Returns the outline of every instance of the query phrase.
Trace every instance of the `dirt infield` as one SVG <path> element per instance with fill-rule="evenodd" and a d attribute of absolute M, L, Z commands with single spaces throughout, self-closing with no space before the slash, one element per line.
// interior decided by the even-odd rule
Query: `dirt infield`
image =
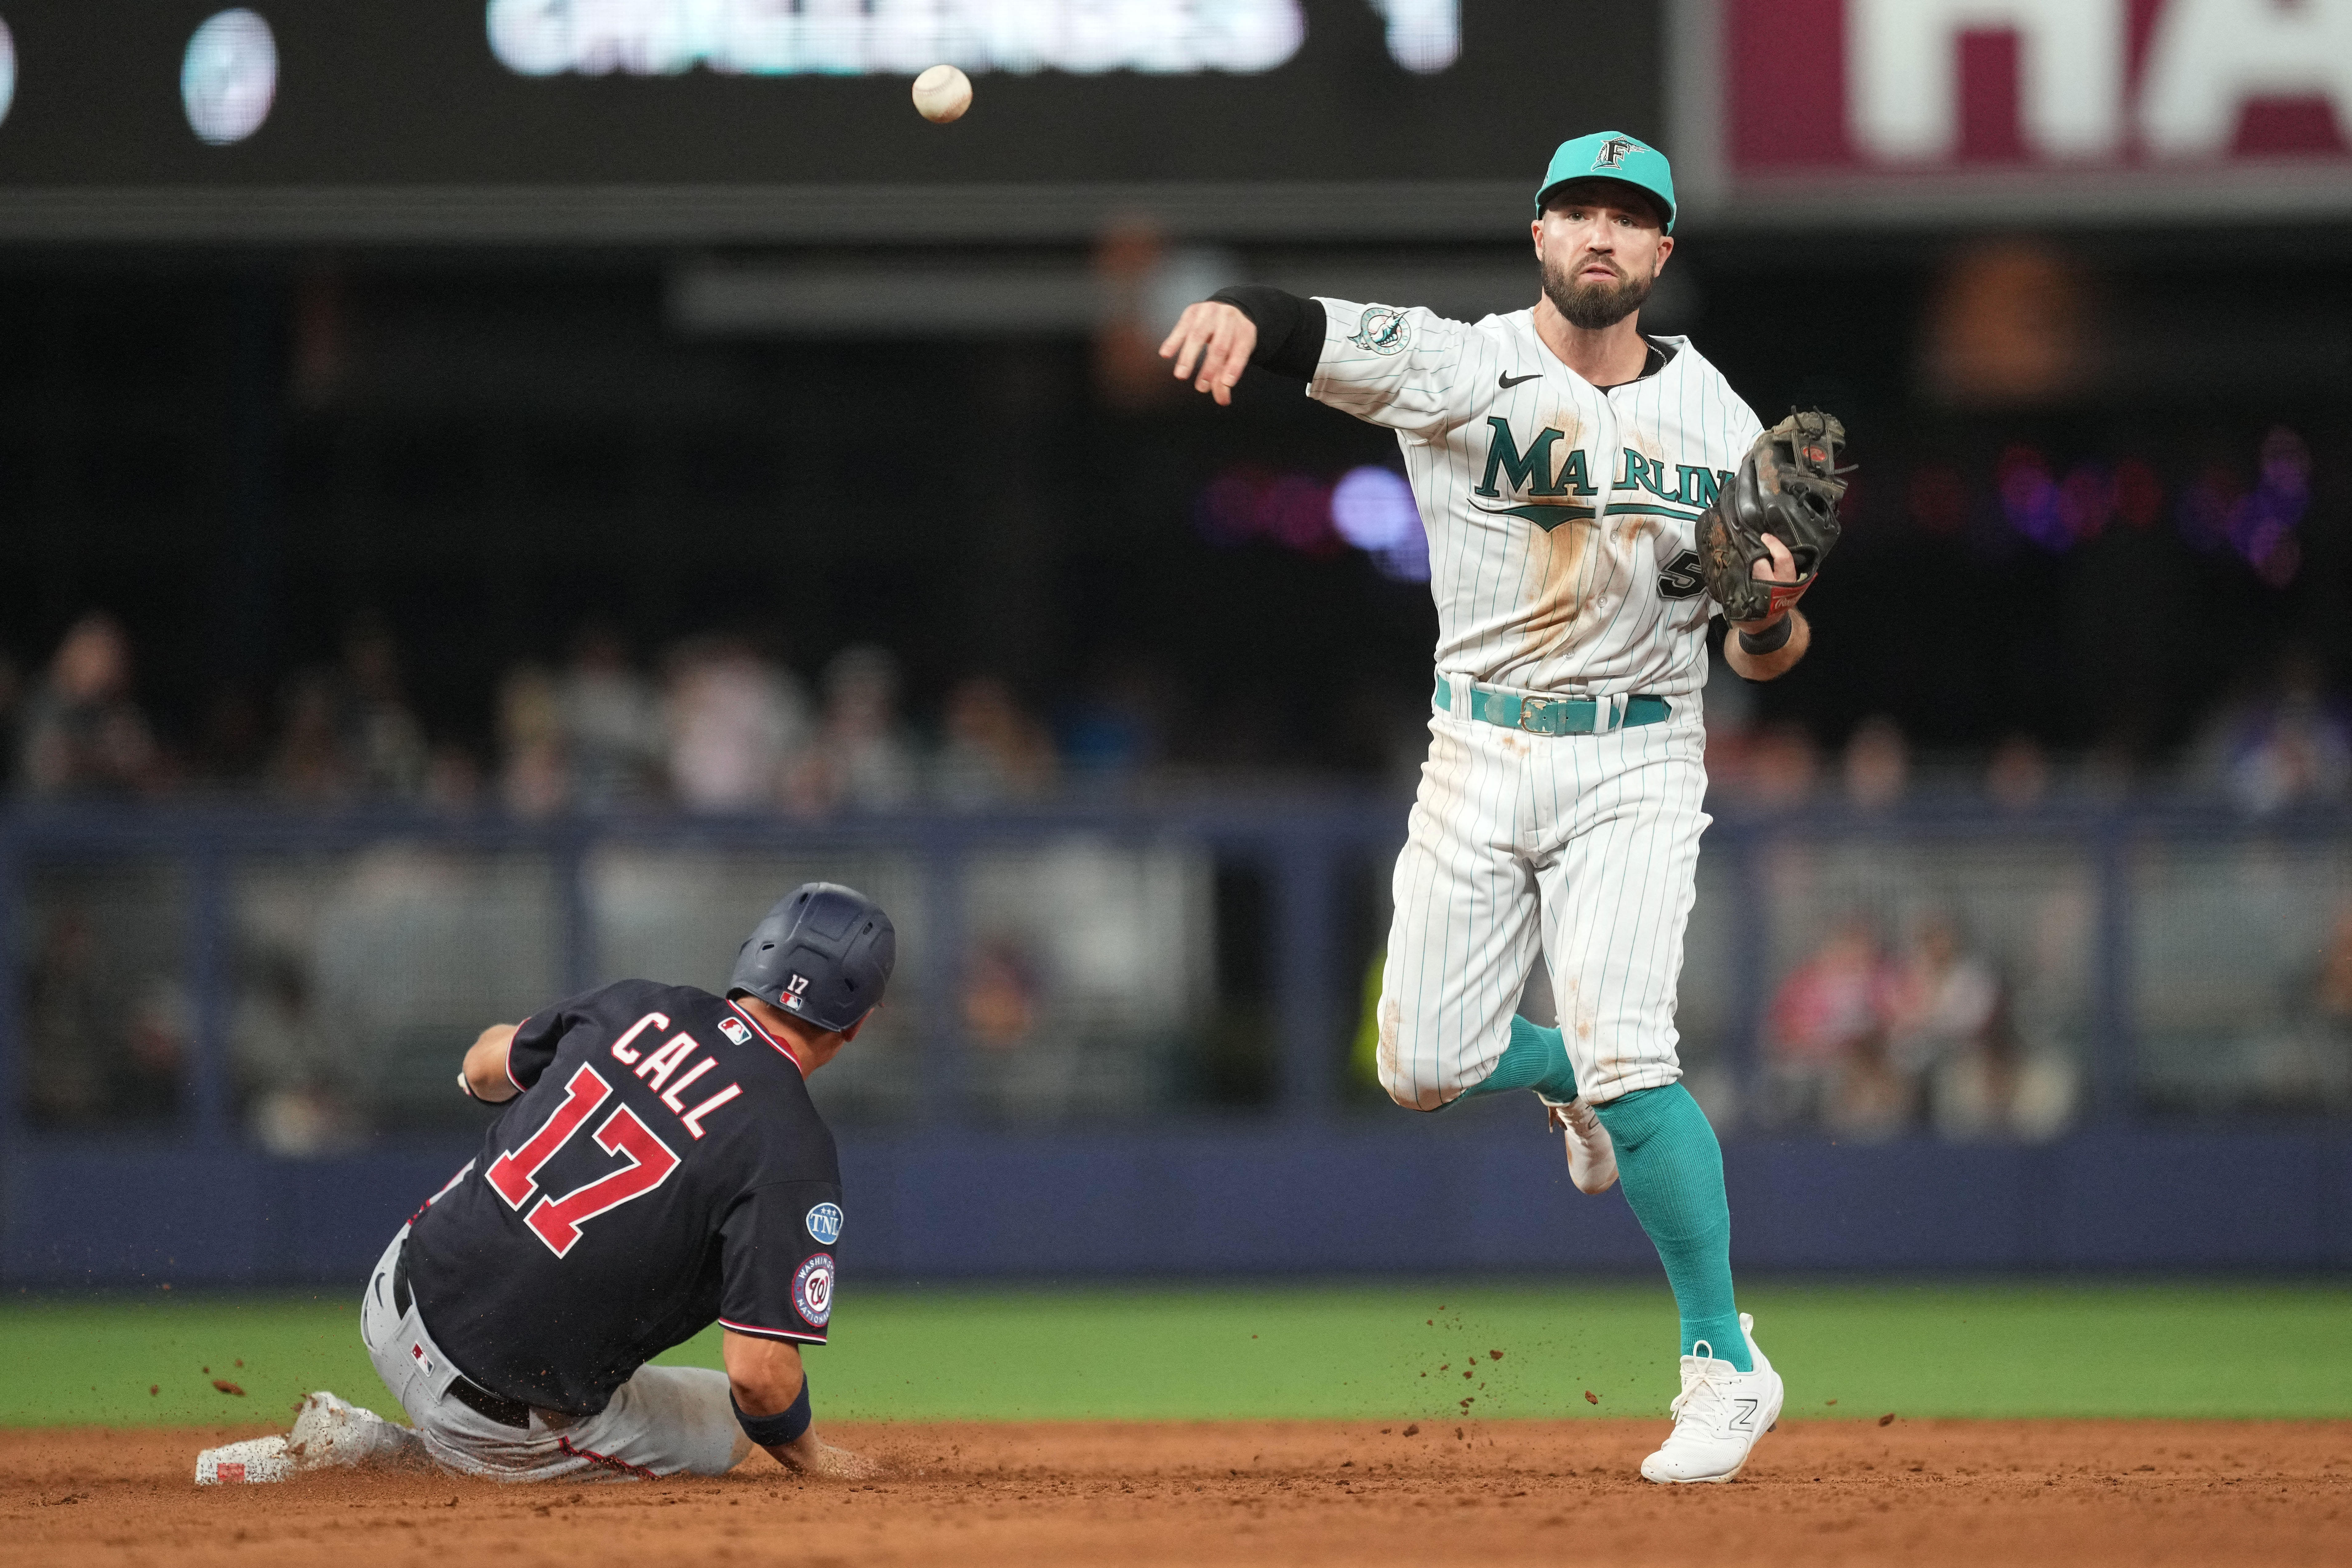
<path fill-rule="evenodd" d="M 1914 1423 L 1790 1422 L 1764 1443 L 1745 1479 L 1730 1487 L 1657 1489 L 1634 1478 L 1634 1465 L 1663 1429 L 1660 1422 L 1496 1423 L 1473 1426 L 1340 1424 L 842 1426 L 829 1435 L 888 1460 L 887 1479 L 857 1488 L 796 1482 L 759 1456 L 726 1479 L 506 1487 L 434 1477 L 316 1476 L 277 1486 L 195 1489 L 190 1482 L 195 1449 L 262 1429 L 0 1431 L 0 1510 L 7 1561 L 111 1564 L 383 1564 L 792 1563 L 793 1568 L 885 1564 L 1462 1563 L 2261 1563 L 2340 1562 L 2352 1531 L 2352 1423 Z"/>

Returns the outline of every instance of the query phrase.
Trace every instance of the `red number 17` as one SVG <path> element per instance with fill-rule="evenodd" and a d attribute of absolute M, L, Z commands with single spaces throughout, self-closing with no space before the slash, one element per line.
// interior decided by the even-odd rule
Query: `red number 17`
<path fill-rule="evenodd" d="M 656 1188 L 677 1168 L 680 1160 L 625 1104 L 616 1107 L 593 1134 L 595 1143 L 608 1153 L 625 1155 L 631 1163 L 560 1197 L 542 1196 L 525 1216 L 525 1223 L 559 1258 L 564 1257 L 579 1238 L 583 1224 Z M 536 1176 L 612 1094 L 612 1088 L 593 1068 L 583 1065 L 566 1085 L 566 1098 L 533 1134 L 518 1148 L 500 1155 L 486 1172 L 486 1181 L 511 1208 L 521 1211 L 536 1191 Z"/>

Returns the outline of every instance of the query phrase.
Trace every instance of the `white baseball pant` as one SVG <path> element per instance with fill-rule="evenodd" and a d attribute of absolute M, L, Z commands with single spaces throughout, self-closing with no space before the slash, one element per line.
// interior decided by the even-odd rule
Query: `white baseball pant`
<path fill-rule="evenodd" d="M 713 1369 L 644 1366 L 621 1386 L 604 1411 L 576 1419 L 534 1408 L 528 1430 L 502 1425 L 446 1394 L 460 1373 L 433 1342 L 413 1300 L 406 1313 L 397 1310 L 392 1288 L 393 1270 L 408 1233 L 404 1226 L 372 1273 L 362 1302 L 361 1332 L 377 1372 L 408 1415 L 415 1431 L 435 1460 L 454 1469 L 497 1479 L 525 1481 L 728 1472 L 753 1447 L 734 1416 L 728 1376 Z"/>
<path fill-rule="evenodd" d="M 1509 1042 L 1509 1024 L 1539 948 L 1549 968 L 1563 1037 L 1582 1098 L 1597 1104 L 1680 1079 L 1675 1015 L 1685 925 L 1694 901 L 1699 837 L 1711 820 L 1703 810 L 1705 733 L 1698 696 L 1676 697 L 1664 721 L 1598 734 L 1537 735 L 1468 719 L 1467 686 L 1456 678 L 1453 712 L 1432 711 L 1432 742 L 1393 879 L 1394 914 L 1383 972 L 1377 1062 L 1385 1089 L 1401 1106 L 1427 1110 L 1441 1108 L 1491 1074 Z"/>

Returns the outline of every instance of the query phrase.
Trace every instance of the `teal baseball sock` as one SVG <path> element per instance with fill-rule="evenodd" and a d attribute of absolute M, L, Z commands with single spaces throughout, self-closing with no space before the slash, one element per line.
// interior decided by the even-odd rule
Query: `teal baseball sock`
<path fill-rule="evenodd" d="M 1706 1341 L 1714 1356 L 1743 1372 L 1753 1371 L 1752 1357 L 1738 1321 L 1728 1256 L 1730 1224 L 1719 1143 L 1703 1111 L 1680 1082 L 1662 1088 L 1634 1091 L 1594 1109 L 1612 1139 L 1625 1196 L 1664 1267 L 1680 1314 L 1682 1354 L 1691 1354 L 1696 1342 Z"/>
<path fill-rule="evenodd" d="M 1553 1100 L 1566 1103 L 1578 1096 L 1574 1073 L 1566 1053 L 1560 1029 L 1536 1026 L 1523 1017 L 1511 1018 L 1509 1044 L 1490 1077 L 1464 1091 L 1464 1097 L 1531 1089 Z"/>

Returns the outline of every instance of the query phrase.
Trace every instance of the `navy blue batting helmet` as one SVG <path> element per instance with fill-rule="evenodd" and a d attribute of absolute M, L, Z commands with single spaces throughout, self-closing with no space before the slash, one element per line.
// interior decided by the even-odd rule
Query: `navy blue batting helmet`
<path fill-rule="evenodd" d="M 773 905 L 741 947 L 729 984 L 728 994 L 751 994 L 826 1031 L 847 1030 L 880 1001 L 896 962 L 896 930 L 887 914 L 870 898 L 843 885 L 811 881 Z"/>

